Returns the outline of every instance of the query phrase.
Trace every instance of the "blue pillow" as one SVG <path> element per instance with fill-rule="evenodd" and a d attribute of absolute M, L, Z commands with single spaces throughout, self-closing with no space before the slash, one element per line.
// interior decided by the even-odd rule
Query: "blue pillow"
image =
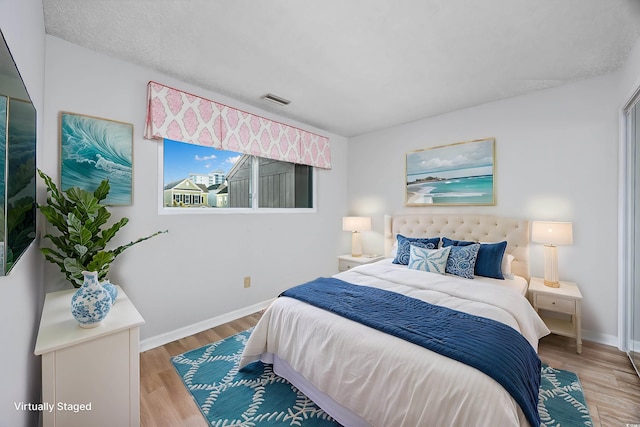
<path fill-rule="evenodd" d="M 410 247 L 410 257 L 408 265 L 409 269 L 419 270 L 429 272 L 441 274 L 445 274 L 447 262 L 451 248 L 450 247 L 439 249 L 427 249 L 411 244 Z"/>
<path fill-rule="evenodd" d="M 475 275 L 505 280 L 502 270 L 502 263 L 507 244 L 507 241 L 496 243 L 481 243 L 475 266 Z M 466 246 L 475 244 L 475 242 L 453 240 L 443 237 L 443 247 L 454 246 Z"/>
<path fill-rule="evenodd" d="M 397 252 L 396 256 L 392 262 L 395 264 L 407 265 L 410 257 L 410 245 L 412 244 L 429 249 L 437 249 L 441 238 L 408 238 L 399 234 L 397 236 Z"/>
<path fill-rule="evenodd" d="M 468 241 L 456 240 L 450 239 L 446 237 L 442 237 L 443 247 L 454 246 L 466 246 L 477 243 L 479 242 Z"/>
<path fill-rule="evenodd" d="M 470 279 L 474 279 L 474 270 L 480 246 L 478 243 L 465 246 L 456 246 L 450 245 L 451 251 L 448 258 L 446 266 L 446 272 L 451 274 Z"/>

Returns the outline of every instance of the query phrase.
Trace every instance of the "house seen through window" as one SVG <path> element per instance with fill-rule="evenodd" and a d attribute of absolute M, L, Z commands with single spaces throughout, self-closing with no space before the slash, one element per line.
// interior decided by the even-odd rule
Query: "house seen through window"
<path fill-rule="evenodd" d="M 313 193 L 312 166 L 303 165 L 270 159 L 165 139 L 163 150 L 163 208 L 209 208 L 213 209 L 230 208 L 313 208 Z"/>

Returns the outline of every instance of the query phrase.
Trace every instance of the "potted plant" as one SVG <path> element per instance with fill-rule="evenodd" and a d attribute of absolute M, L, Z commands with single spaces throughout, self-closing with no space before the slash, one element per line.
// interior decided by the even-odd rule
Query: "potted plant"
<path fill-rule="evenodd" d="M 107 244 L 124 225 L 128 224 L 128 218 L 124 217 L 109 227 L 107 223 L 111 216 L 106 206 L 99 203 L 108 196 L 110 189 L 108 180 L 103 180 L 93 193 L 76 187 L 61 191 L 49 176 L 38 169 L 38 173 L 47 186 L 47 204 L 37 206 L 49 223 L 58 230 L 57 236 L 48 232 L 44 237 L 50 240 L 54 247 L 40 249 L 47 260 L 58 265 L 68 281 L 76 288 L 82 286 L 84 278 L 83 271 L 97 271 L 99 281 L 106 280 L 110 265 L 123 251 L 136 244 L 166 232 L 161 231 L 109 250 L 105 249 Z"/>

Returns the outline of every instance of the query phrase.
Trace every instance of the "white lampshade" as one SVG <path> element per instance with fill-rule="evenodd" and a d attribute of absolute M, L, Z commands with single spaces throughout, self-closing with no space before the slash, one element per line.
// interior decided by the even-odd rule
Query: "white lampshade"
<path fill-rule="evenodd" d="M 343 217 L 343 231 L 352 231 L 352 256 L 357 257 L 362 256 L 362 252 L 361 231 L 367 231 L 371 230 L 371 217 Z"/>
<path fill-rule="evenodd" d="M 556 288 L 560 286 L 559 282 L 557 249 L 556 245 L 571 245 L 573 242 L 572 223 L 568 222 L 558 222 L 532 221 L 532 242 L 545 244 L 544 253 L 545 268 L 544 277 L 544 285 Z"/>
<path fill-rule="evenodd" d="M 572 222 L 558 222 L 532 221 L 532 242 L 554 245 L 571 245 L 573 242 Z"/>
<path fill-rule="evenodd" d="M 365 231 L 371 231 L 371 217 L 343 217 L 343 230 L 346 231 L 358 232 Z"/>

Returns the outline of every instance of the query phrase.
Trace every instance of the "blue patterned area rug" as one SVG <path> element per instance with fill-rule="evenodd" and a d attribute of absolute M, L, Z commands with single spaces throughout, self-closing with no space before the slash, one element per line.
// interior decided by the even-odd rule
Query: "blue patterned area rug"
<path fill-rule="evenodd" d="M 564 370 L 555 369 L 543 364 L 541 372 L 541 380 L 539 396 L 538 410 L 542 424 L 547 427 L 564 427 L 593 426 L 580 381 L 575 373 Z"/>
<path fill-rule="evenodd" d="M 256 362 L 239 371 L 238 364 L 251 329 L 217 342 L 172 358 L 172 363 L 206 419 L 213 427 L 252 427 L 275 426 L 332 427 L 340 425 L 287 381 L 273 373 L 271 366 Z M 593 426 L 578 377 L 572 372 L 554 369 L 543 364 L 539 403 L 538 407 L 543 427 L 564 427 Z"/>

